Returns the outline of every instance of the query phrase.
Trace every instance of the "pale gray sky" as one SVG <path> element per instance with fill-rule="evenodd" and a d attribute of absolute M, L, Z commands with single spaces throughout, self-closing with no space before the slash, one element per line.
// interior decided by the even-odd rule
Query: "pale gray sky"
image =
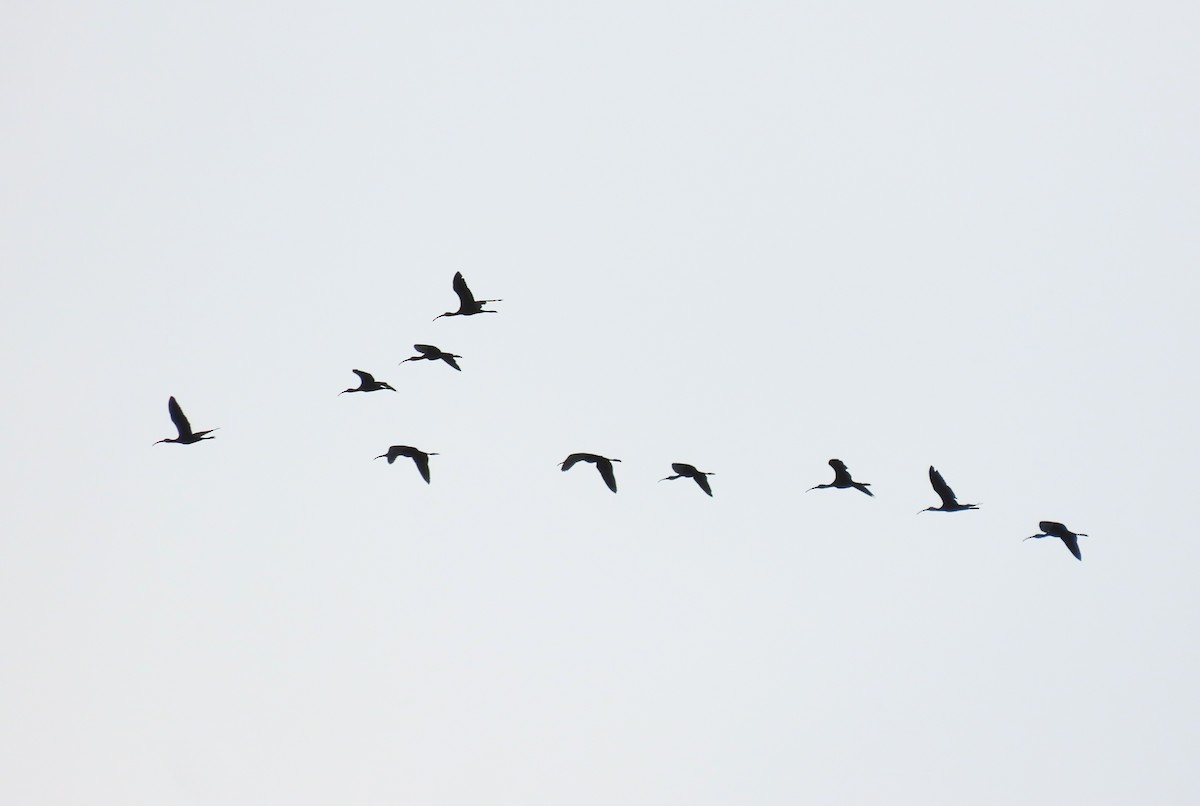
<path fill-rule="evenodd" d="M 1200 210 L 1198 7 L 1193 3 L 843 4 L 614 2 L 581 4 L 45 3 L 9 8 L 0 32 L 4 183 L 0 183 L 0 298 L 6 371 L 0 603 L 0 801 L 23 804 L 377 804 L 1186 803 L 1198 798 L 1197 549 L 1190 479 L 1197 446 L 1196 224 Z M 456 304 L 449 282 L 459 269 L 500 314 L 430 321 Z M 561 474 L 555 464 L 576 450 L 622 458 L 614 497 L 588 465 Z M 978 512 L 914 514 L 937 502 L 925 474 L 932 463 Z M 167 446 L 169 395 L 216 440 Z M 1056 540 L 1020 542 L 1047 518 L 1086 533 L 1081 564 Z M 393 443 L 438 451 L 428 487 L 408 462 L 371 461 Z M 712 500 L 686 481 L 658 484 L 676 460 L 714 471 Z M 420 341 L 462 354 L 462 373 L 427 362 L 398 365 Z M 877 493 L 804 489 L 831 480 L 834 456 Z M 360 367 L 401 392 L 338 396 Z"/>

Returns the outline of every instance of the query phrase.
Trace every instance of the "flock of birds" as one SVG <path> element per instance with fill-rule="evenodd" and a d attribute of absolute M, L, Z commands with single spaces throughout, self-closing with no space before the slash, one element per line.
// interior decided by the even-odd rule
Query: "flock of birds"
<path fill-rule="evenodd" d="M 168 402 L 169 415 L 177 430 L 176 438 L 165 438 L 155 443 L 191 444 L 212 438 L 214 429 L 195 431 L 173 395 Z M 433 319 L 497 312 L 483 308 L 487 304 L 503 301 L 498 299 L 475 299 L 460 271 L 453 278 L 453 288 L 459 299 L 459 310 L 446 312 Z M 607 487 L 615 494 L 618 488 L 612 463 L 622 461 L 591 453 L 571 453 L 560 463 L 562 471 L 567 471 L 580 462 L 593 464 Z M 955 512 L 979 509 L 977 504 L 960 502 L 939 471 L 930 465 L 929 476 L 932 487 L 942 501 L 941 505 L 920 511 Z M 429 458 L 438 454 L 403 445 L 394 445 L 375 459 L 386 458 L 389 464 L 402 457 L 412 459 L 419 473 L 427 484 L 431 481 Z M 1071 532 L 1064 524 L 1053 521 L 1041 521 L 1038 526 L 1042 531 L 1025 539 L 1058 537 L 1078 560 L 1082 559 L 1077 538 L 1087 534 Z M 834 480 L 827 484 L 818 484 L 807 491 L 830 488 L 855 489 L 871 497 L 870 484 L 853 480 L 845 463 L 838 459 L 831 459 L 828 464 L 834 469 Z M 671 463 L 673 474 L 659 481 L 690 478 L 711 498 L 713 493 L 707 477 L 715 473 L 700 470 L 688 463 Z M 413 346 L 419 354 L 399 363 L 422 360 L 443 361 L 455 370 L 462 371 L 457 361 L 461 356 L 446 352 L 433 345 L 417 344 Z M 344 390 L 339 394 L 387 390 L 396 391 L 390 384 L 375 379 L 371 373 L 353 369 L 360 381 L 359 386 Z"/>

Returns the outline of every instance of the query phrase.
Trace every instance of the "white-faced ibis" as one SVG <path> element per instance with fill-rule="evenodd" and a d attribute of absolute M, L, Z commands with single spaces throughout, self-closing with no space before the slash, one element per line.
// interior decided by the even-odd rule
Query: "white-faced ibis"
<path fill-rule="evenodd" d="M 567 471 L 575 464 L 580 461 L 593 463 L 606 484 L 613 493 L 618 492 L 612 462 L 620 462 L 620 459 L 610 459 L 599 455 L 588 453 L 572 453 L 561 463 L 563 472 Z"/>
<path fill-rule="evenodd" d="M 840 459 L 832 459 L 827 463 L 835 470 L 835 478 L 832 483 L 816 485 L 808 490 L 834 487 L 835 488 L 854 488 L 872 497 L 873 493 L 866 488 L 871 485 L 868 483 L 863 483 L 855 482 L 851 477 L 845 464 Z"/>
<path fill-rule="evenodd" d="M 384 389 L 397 391 L 386 382 L 377 381 L 371 374 L 361 370 L 355 369 L 352 372 L 360 378 L 360 385 L 356 388 L 351 388 L 341 391 L 339 395 L 344 393 L 353 392 L 371 392 Z"/>
<path fill-rule="evenodd" d="M 468 316 L 483 313 L 493 313 L 497 311 L 484 310 L 483 305 L 503 300 L 496 299 L 476 300 L 466 283 L 461 272 L 456 272 L 453 281 L 453 289 L 459 298 L 460 304 L 458 311 L 448 311 L 436 317 L 434 321 L 438 318 L 453 316 Z"/>
<path fill-rule="evenodd" d="M 1060 538 L 1069 550 L 1078 560 L 1082 559 L 1077 539 L 1078 536 L 1089 536 L 1085 533 L 1073 533 L 1063 523 L 1048 521 L 1041 521 L 1039 527 L 1043 533 L 1029 536 L 1024 540 L 1051 537 Z"/>
<path fill-rule="evenodd" d="M 175 398 L 171 396 L 168 403 L 169 413 L 179 435 L 175 438 L 165 438 L 156 442 L 155 444 L 164 443 L 191 444 L 202 440 L 215 438 L 209 435 L 215 429 L 193 432 L 188 420 Z"/>
<path fill-rule="evenodd" d="M 693 479 L 706 494 L 711 497 L 713 494 L 709 483 L 707 479 L 707 475 L 715 475 L 715 473 L 700 471 L 692 465 L 684 463 L 672 463 L 671 466 L 676 475 L 671 475 L 659 481 L 672 480 L 684 477 Z"/>
<path fill-rule="evenodd" d="M 395 445 L 389 447 L 388 452 L 375 458 L 386 458 L 389 464 L 393 463 L 400 456 L 411 458 L 425 481 L 430 484 L 430 476 L 429 457 L 438 454 L 425 452 L 411 446 Z"/>
<path fill-rule="evenodd" d="M 945 481 L 942 476 L 934 467 L 930 466 L 929 475 L 932 486 L 942 500 L 942 505 L 938 507 L 929 507 L 921 511 L 935 511 L 950 512 L 979 509 L 977 504 L 960 504 L 956 499 L 954 492 Z"/>
<path fill-rule="evenodd" d="M 463 357 L 462 356 L 445 352 L 433 345 L 415 344 L 413 348 L 422 354 L 404 359 L 401 363 L 420 360 L 442 360 L 455 369 L 461 371 L 461 369 L 455 359 Z"/>

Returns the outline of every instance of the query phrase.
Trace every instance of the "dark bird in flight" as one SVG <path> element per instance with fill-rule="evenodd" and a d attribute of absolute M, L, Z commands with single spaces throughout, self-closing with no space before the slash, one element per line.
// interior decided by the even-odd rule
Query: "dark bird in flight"
<path fill-rule="evenodd" d="M 389 447 L 387 453 L 374 458 L 386 458 L 390 465 L 400 456 L 411 458 L 414 462 L 423 479 L 430 484 L 430 476 L 429 457 L 438 454 L 425 452 L 411 446 L 396 445 Z"/>
<path fill-rule="evenodd" d="M 176 428 L 179 435 L 175 438 L 165 438 L 156 442 L 155 444 L 164 443 L 191 444 L 202 440 L 215 438 L 207 435 L 216 429 L 211 429 L 197 432 L 193 431 L 187 418 L 175 398 L 170 396 L 168 406 L 170 417 Z"/>
<path fill-rule="evenodd" d="M 942 500 L 942 505 L 938 507 L 929 507 L 921 511 L 935 511 L 950 512 L 979 509 L 977 504 L 960 504 L 956 499 L 954 492 L 945 481 L 942 476 L 934 467 L 930 466 L 929 475 L 932 486 Z"/>
<path fill-rule="evenodd" d="M 568 470 L 579 461 L 594 463 L 597 469 L 607 486 L 614 493 L 618 492 L 612 462 L 620 462 L 620 459 L 610 459 L 599 455 L 587 453 L 572 453 L 561 463 L 563 472 Z"/>
<path fill-rule="evenodd" d="M 338 395 L 349 392 L 371 392 L 385 389 L 397 391 L 386 382 L 376 381 L 372 374 L 354 368 L 353 372 L 360 378 L 360 385 L 356 388 L 350 388 L 342 391 Z"/>
<path fill-rule="evenodd" d="M 461 369 L 455 359 L 463 357 L 462 356 L 441 351 L 437 346 L 419 344 L 415 344 L 414 347 L 421 355 L 414 356 L 403 360 L 401 363 L 420 360 L 437 360 L 441 359 L 455 369 L 461 371 Z"/>
<path fill-rule="evenodd" d="M 692 478 L 707 495 L 711 497 L 713 494 L 709 483 L 706 477 L 715 473 L 700 471 L 691 464 L 681 463 L 672 463 L 671 466 L 676 475 L 672 475 L 660 480 L 660 481 L 677 479 L 683 477 Z"/>
<path fill-rule="evenodd" d="M 1024 540 L 1048 537 L 1055 537 L 1060 538 L 1069 550 L 1078 560 L 1082 560 L 1077 538 L 1079 536 L 1089 536 L 1085 533 L 1072 533 L 1063 523 L 1048 521 L 1041 521 L 1038 526 L 1044 533 L 1029 536 Z"/>
<path fill-rule="evenodd" d="M 866 488 L 871 485 L 868 483 L 863 483 L 855 482 L 851 477 L 845 464 L 840 459 L 832 459 L 827 463 L 835 470 L 835 477 L 832 483 L 817 485 L 807 491 L 816 489 L 833 487 L 840 488 L 854 488 L 872 497 L 873 493 Z"/>
<path fill-rule="evenodd" d="M 502 301 L 498 299 L 476 300 L 466 283 L 461 272 L 456 272 L 453 281 L 453 289 L 459 298 L 460 304 L 458 311 L 448 311 L 436 317 L 434 321 L 438 318 L 453 316 L 468 316 L 483 313 L 493 313 L 497 311 L 484 310 L 483 305 L 490 303 Z"/>

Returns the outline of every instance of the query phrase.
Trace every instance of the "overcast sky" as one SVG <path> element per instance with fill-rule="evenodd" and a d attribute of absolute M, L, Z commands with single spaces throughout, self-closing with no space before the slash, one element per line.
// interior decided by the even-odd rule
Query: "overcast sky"
<path fill-rule="evenodd" d="M 0 615 L 0 801 L 17 804 L 689 804 L 1107 804 L 1195 802 L 1200 720 L 1195 482 L 1200 103 L 1196 3 L 914 3 L 540 2 L 167 4 L 48 2 L 7 8 L 0 31 L 0 308 L 5 360 Z M 500 313 L 431 320 L 457 304 L 450 281 L 458 270 Z M 588 464 L 562 474 L 556 464 L 577 450 L 619 458 L 615 496 Z M 929 514 L 931 463 L 976 512 Z M 1085 532 L 1080 563 L 1055 539 L 1022 542 L 1045 519 Z M 169 445 L 169 395 L 213 441 Z M 372 461 L 394 443 L 437 452 L 427 486 L 409 461 Z M 715 473 L 711 500 L 688 479 L 658 483 L 678 460 Z M 439 362 L 400 363 L 420 341 L 461 355 L 461 374 Z M 831 480 L 834 456 L 876 492 L 805 489 Z M 363 368 L 400 391 L 342 396 Z"/>

